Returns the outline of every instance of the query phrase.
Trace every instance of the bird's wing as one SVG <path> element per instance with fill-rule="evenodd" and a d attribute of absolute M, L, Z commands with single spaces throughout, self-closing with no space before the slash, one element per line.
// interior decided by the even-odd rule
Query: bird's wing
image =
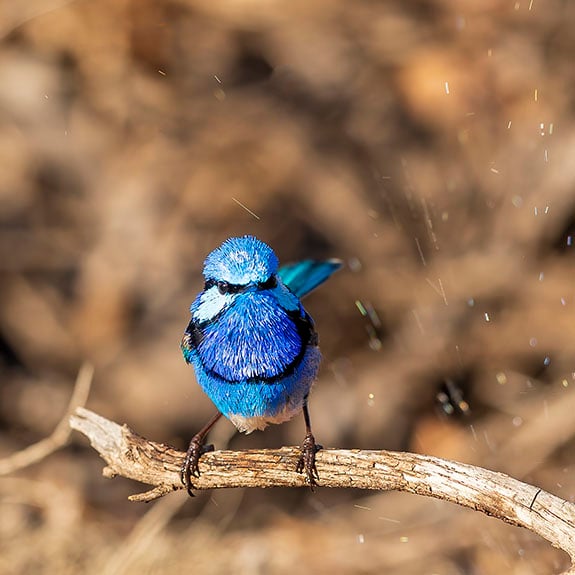
<path fill-rule="evenodd" d="M 343 262 L 337 259 L 332 259 L 323 261 L 306 260 L 281 267 L 278 271 L 278 275 L 281 280 L 296 296 L 300 298 L 305 296 L 331 276 L 336 271 L 341 267 Z"/>

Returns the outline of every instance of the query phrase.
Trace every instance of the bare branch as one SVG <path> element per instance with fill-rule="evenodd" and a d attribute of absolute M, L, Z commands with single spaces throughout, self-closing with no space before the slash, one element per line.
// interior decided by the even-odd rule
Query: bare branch
<path fill-rule="evenodd" d="M 0 459 L 0 476 L 9 474 L 40 461 L 58 449 L 64 446 L 67 442 L 71 432 L 69 424 L 69 417 L 79 406 L 83 406 L 87 400 L 92 382 L 94 369 L 91 364 L 85 362 L 80 369 L 75 384 L 73 393 L 66 412 L 50 436 L 30 446 L 3 459 Z"/>
<path fill-rule="evenodd" d="M 437 498 L 477 510 L 513 525 L 524 527 L 546 539 L 554 546 L 566 552 L 575 564 L 575 505 L 538 488 L 514 479 L 504 474 L 469 465 L 418 454 L 378 451 L 322 449 L 316 457 L 321 487 L 404 491 Z M 103 470 L 106 477 L 124 476 L 155 487 L 150 491 L 129 497 L 134 501 L 150 501 L 182 487 L 179 472 L 185 454 L 163 444 L 148 441 L 130 430 L 83 408 L 78 408 L 70 420 L 71 426 L 88 437 L 92 445 L 109 465 Z M 303 476 L 294 471 L 300 452 L 298 447 L 285 447 L 277 450 L 217 451 L 203 455 L 200 462 L 201 476 L 193 481 L 197 490 L 238 487 L 302 487 L 306 485 Z"/>

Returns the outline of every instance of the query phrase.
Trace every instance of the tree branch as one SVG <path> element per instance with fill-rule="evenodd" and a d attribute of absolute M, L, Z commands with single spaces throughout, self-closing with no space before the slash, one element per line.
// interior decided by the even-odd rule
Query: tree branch
<path fill-rule="evenodd" d="M 477 510 L 506 522 L 532 531 L 567 553 L 575 565 L 575 505 L 542 490 L 514 479 L 504 474 L 469 465 L 418 454 L 400 452 L 322 449 L 316 456 L 321 487 L 403 491 L 437 498 Z M 108 465 L 102 473 L 109 478 L 119 475 L 154 486 L 152 490 L 129 497 L 134 501 L 150 501 L 182 487 L 179 473 L 185 454 L 166 445 L 149 441 L 136 434 L 125 425 L 121 426 L 83 408 L 78 408 L 70 420 L 71 427 L 86 435 Z M 204 454 L 200 462 L 201 476 L 193 479 L 196 490 L 238 487 L 302 487 L 306 485 L 304 477 L 294 471 L 300 452 L 298 447 L 285 447 L 277 450 L 217 451 Z M 574 567 L 563 575 L 575 574 Z"/>

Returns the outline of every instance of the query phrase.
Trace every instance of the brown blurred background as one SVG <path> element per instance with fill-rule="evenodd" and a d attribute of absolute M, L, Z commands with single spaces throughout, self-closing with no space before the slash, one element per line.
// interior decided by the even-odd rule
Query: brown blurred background
<path fill-rule="evenodd" d="M 414 450 L 500 470 L 572 501 L 575 495 L 575 307 L 573 238 L 575 234 L 575 3 L 561 0 L 350 2 L 335 0 L 277 2 L 182 0 L 4 0 L 0 12 L 0 457 L 6 457 L 49 435 L 65 412 L 79 367 L 88 359 L 96 368 L 88 407 L 151 438 L 183 448 L 213 411 L 177 348 L 192 299 L 202 286 L 201 267 L 205 255 L 229 235 L 251 233 L 271 244 L 283 262 L 309 257 L 342 257 L 348 266 L 305 302 L 320 332 L 325 363 L 310 403 L 317 440 L 326 446 Z M 145 488 L 123 479 L 102 479 L 102 462 L 84 439 L 75 434 L 71 446 L 24 470 L 0 478 L 0 574 L 267 573 L 535 574 L 560 572 L 568 558 L 532 534 L 455 506 L 407 494 L 348 491 L 262 490 L 201 493 L 193 500 L 176 493 L 153 505 L 129 503 L 126 495 Z M 217 447 L 242 448 L 298 444 L 304 435 L 301 419 L 248 436 L 236 436 L 230 423 L 221 421 L 212 435 Z"/>

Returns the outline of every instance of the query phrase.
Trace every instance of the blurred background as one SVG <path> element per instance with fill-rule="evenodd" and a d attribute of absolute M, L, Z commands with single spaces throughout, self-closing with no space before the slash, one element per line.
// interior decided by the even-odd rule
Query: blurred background
<path fill-rule="evenodd" d="M 250 233 L 271 244 L 283 262 L 306 258 L 341 257 L 347 266 L 305 301 L 319 332 L 325 361 L 309 405 L 316 437 L 324 446 L 417 451 L 499 470 L 572 501 L 575 497 L 575 356 L 574 288 L 575 184 L 575 3 L 557 0 L 423 0 L 415 2 L 137 0 L 7 0 L 0 9 L 0 456 L 4 459 L 49 435 L 65 414 L 79 368 L 87 360 L 96 367 L 88 407 L 149 437 L 182 448 L 214 411 L 178 350 L 190 303 L 202 286 L 201 268 L 205 255 L 230 235 Z M 146 487 L 121 479 L 102 479 L 102 461 L 78 433 L 69 446 L 34 465 L 0 478 L 0 574 L 262 573 L 555 574 L 567 567 L 567 557 L 533 534 L 443 502 L 399 493 L 280 489 L 205 492 L 192 499 L 179 492 L 150 505 L 127 502 L 127 496 Z M 241 437 L 227 421 L 221 421 L 211 436 L 217 447 L 237 449 L 300 444 L 305 431 L 301 416 L 286 424 Z"/>

